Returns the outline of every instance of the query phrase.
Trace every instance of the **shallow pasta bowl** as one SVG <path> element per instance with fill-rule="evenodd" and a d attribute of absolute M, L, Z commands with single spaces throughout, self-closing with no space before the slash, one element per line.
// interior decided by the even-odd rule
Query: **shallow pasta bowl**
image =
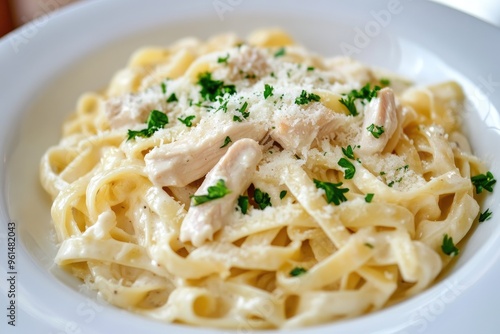
<path fill-rule="evenodd" d="M 243 36 L 256 28 L 280 26 L 311 50 L 327 56 L 342 54 L 350 55 L 370 65 L 387 68 L 424 84 L 450 80 L 457 80 L 465 90 L 470 107 L 464 115 L 464 125 L 476 154 L 484 160 L 494 175 L 500 175 L 500 158 L 496 153 L 500 135 L 500 69 L 495 55 L 500 51 L 500 31 L 473 18 L 439 5 L 422 1 L 341 1 L 333 3 L 325 0 L 307 4 L 300 1 L 247 1 L 225 0 L 181 2 L 153 0 L 144 1 L 111 0 L 82 2 L 51 16 L 44 16 L 0 40 L 0 100 L 2 104 L 0 127 L 0 180 L 1 196 L 0 207 L 2 264 L 2 291 L 7 297 L 2 305 L 7 316 L 12 300 L 15 306 L 15 329 L 21 332 L 73 333 L 124 332 L 147 328 L 150 333 L 172 330 L 179 334 L 218 333 L 222 331 L 158 323 L 102 303 L 91 293 L 80 291 L 80 283 L 52 264 L 56 249 L 50 221 L 50 204 L 38 182 L 38 165 L 42 153 L 59 139 L 61 122 L 68 116 L 81 92 L 103 88 L 115 72 L 122 67 L 133 50 L 148 44 L 167 45 L 182 37 L 195 36 L 204 39 L 219 32 L 234 31 Z M 477 227 L 462 247 L 461 255 L 440 281 L 422 293 L 404 302 L 363 317 L 300 330 L 304 333 L 393 333 L 446 332 L 467 333 L 500 325 L 495 311 L 500 307 L 500 292 L 495 287 L 495 279 L 500 273 L 500 197 L 496 191 L 481 204 L 493 211 L 493 218 Z M 13 330 L 5 316 L 0 327 Z M 9 247 L 14 254 L 9 260 Z M 240 332 L 252 329 L 241 327 Z"/>

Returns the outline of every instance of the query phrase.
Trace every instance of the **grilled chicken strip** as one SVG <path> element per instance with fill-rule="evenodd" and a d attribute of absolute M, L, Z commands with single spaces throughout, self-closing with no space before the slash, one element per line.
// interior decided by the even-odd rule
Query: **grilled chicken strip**
<path fill-rule="evenodd" d="M 378 92 L 378 97 L 373 99 L 368 105 L 365 110 L 364 121 L 362 128 L 362 135 L 359 143 L 360 147 L 359 152 L 365 154 L 373 154 L 382 152 L 397 129 L 398 127 L 398 108 L 397 108 L 393 91 L 389 88 L 384 88 Z M 366 129 L 373 124 L 376 132 L 378 126 L 383 129 L 383 133 L 377 138 L 369 131 Z"/>
<path fill-rule="evenodd" d="M 202 245 L 206 240 L 212 240 L 214 234 L 223 226 L 225 217 L 229 214 L 234 211 L 238 197 L 250 184 L 257 165 L 262 158 L 262 151 L 260 145 L 254 140 L 245 138 L 237 141 L 228 149 L 226 153 L 208 174 L 199 189 L 196 191 L 195 196 L 205 195 L 208 191 L 208 188 L 217 184 L 219 180 L 224 180 L 226 186 L 230 192 L 221 198 L 215 199 L 196 206 L 192 205 L 182 223 L 180 234 L 180 240 L 184 242 L 191 241 L 192 244 L 198 247 Z"/>
<path fill-rule="evenodd" d="M 227 151 L 230 145 L 223 147 L 226 137 L 229 137 L 233 143 L 243 138 L 248 138 L 258 141 L 264 137 L 267 131 L 264 127 L 252 122 L 231 122 L 224 125 L 218 124 L 213 124 L 213 120 L 201 123 L 194 129 L 178 140 L 155 148 L 145 156 L 146 170 L 151 181 L 155 184 L 161 186 L 168 186 L 183 187 L 207 174 L 215 165 Z"/>

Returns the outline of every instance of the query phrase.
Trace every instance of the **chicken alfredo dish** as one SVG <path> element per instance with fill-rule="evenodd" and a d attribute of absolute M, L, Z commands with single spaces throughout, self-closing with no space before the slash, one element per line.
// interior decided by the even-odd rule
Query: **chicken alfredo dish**
<path fill-rule="evenodd" d="M 301 327 L 369 313 L 418 293 L 427 288 L 459 252 L 459 243 L 480 214 L 477 195 L 491 191 L 496 179 L 473 154 L 459 123 L 464 95 L 459 85 L 451 81 L 421 88 L 396 75 L 374 69 L 345 57 L 323 58 L 294 43 L 292 38 L 280 30 L 261 30 L 242 40 L 231 34 L 217 36 L 205 42 L 188 37 L 166 48 L 144 48 L 133 54 L 127 67 L 117 73 L 103 92 L 83 94 L 72 117 L 64 123 L 62 141 L 47 151 L 41 162 L 41 184 L 53 198 L 52 215 L 59 246 L 55 260 L 114 305 L 163 321 L 210 327 L 255 329 Z"/>

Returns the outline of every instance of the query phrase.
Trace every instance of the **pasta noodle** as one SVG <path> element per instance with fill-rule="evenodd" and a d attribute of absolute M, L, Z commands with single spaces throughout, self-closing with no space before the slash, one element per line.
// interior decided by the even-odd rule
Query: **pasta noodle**
<path fill-rule="evenodd" d="M 200 326 L 256 329 L 301 327 L 369 313 L 421 292 L 431 284 L 459 251 L 443 251 L 446 238 L 457 243 L 466 236 L 480 211 L 471 177 L 487 171 L 481 161 L 473 155 L 459 123 L 464 94 L 455 81 L 421 88 L 395 75 L 374 70 L 354 60 L 345 57 L 323 58 L 294 43 L 291 37 L 281 30 L 268 29 L 253 32 L 245 42 L 231 34 L 221 35 L 204 42 L 191 38 L 181 40 L 167 48 L 143 48 L 133 55 L 127 67 L 117 73 L 105 91 L 81 95 L 74 114 L 64 124 L 61 142 L 48 150 L 41 160 L 41 183 L 53 199 L 52 216 L 60 247 L 54 262 L 75 274 L 112 304 L 158 320 Z"/>

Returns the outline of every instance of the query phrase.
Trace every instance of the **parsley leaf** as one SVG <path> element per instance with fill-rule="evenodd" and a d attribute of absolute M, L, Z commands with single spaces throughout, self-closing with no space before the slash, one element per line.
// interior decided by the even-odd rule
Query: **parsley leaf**
<path fill-rule="evenodd" d="M 193 206 L 195 206 L 200 205 L 213 200 L 221 198 L 230 193 L 231 191 L 226 187 L 225 182 L 223 179 L 219 179 L 216 184 L 215 186 L 209 186 L 207 189 L 208 194 L 206 195 L 195 195 L 191 196 L 191 197 L 193 201 Z"/>
<path fill-rule="evenodd" d="M 282 47 L 276 51 L 274 55 L 274 57 L 281 57 L 285 55 L 286 51 L 284 47 Z"/>
<path fill-rule="evenodd" d="M 254 199 L 255 201 L 258 205 L 261 210 L 264 210 L 266 207 L 271 206 L 272 206 L 270 197 L 268 193 L 264 192 L 257 188 L 256 187 L 254 194 Z"/>
<path fill-rule="evenodd" d="M 357 99 L 362 99 L 364 104 L 364 100 L 370 101 L 377 96 L 378 92 L 381 88 L 375 85 L 373 89 L 370 88 L 370 83 L 368 83 L 359 90 L 351 90 L 351 92 L 347 94 L 342 94 L 347 96 L 346 98 L 342 98 L 338 101 L 346 106 L 352 116 L 358 116 L 358 112 L 355 105 L 354 101 Z"/>
<path fill-rule="evenodd" d="M 195 115 L 191 115 L 184 118 L 185 119 L 179 118 L 178 119 L 179 121 L 184 124 L 188 127 L 191 127 L 192 125 L 192 120 L 196 118 L 196 116 Z"/>
<path fill-rule="evenodd" d="M 219 147 L 222 148 L 223 148 L 227 146 L 228 145 L 232 142 L 231 138 L 229 136 L 226 136 L 225 140 L 224 138 L 224 142 L 222 146 Z"/>
<path fill-rule="evenodd" d="M 338 101 L 342 104 L 345 105 L 349 112 L 352 116 L 357 116 L 358 114 L 357 109 L 354 102 L 355 100 L 355 98 L 349 95 L 348 94 L 347 98 L 342 98 Z"/>
<path fill-rule="evenodd" d="M 290 276 L 295 277 L 305 274 L 308 271 L 305 268 L 301 267 L 296 267 L 290 271 L 289 274 Z"/>
<path fill-rule="evenodd" d="M 345 168 L 344 174 L 345 179 L 352 179 L 355 174 L 355 172 L 356 170 L 354 165 L 348 160 L 344 158 L 342 158 L 338 161 L 338 165 L 344 168 Z"/>
<path fill-rule="evenodd" d="M 242 213 L 242 214 L 246 214 L 248 211 L 249 204 L 249 200 L 248 196 L 241 196 L 241 194 L 238 198 L 238 205 Z"/>
<path fill-rule="evenodd" d="M 168 98 L 166 102 L 168 103 L 173 102 L 178 102 L 178 101 L 177 97 L 175 93 L 172 93 Z"/>
<path fill-rule="evenodd" d="M 162 128 L 169 122 L 168 117 L 165 113 L 157 110 L 152 110 L 147 120 L 146 125 L 147 123 L 147 128 L 142 130 L 137 131 L 128 129 L 128 134 L 127 141 L 133 139 L 138 136 L 143 137 L 152 137 L 153 133 Z"/>
<path fill-rule="evenodd" d="M 310 67 L 307 67 L 307 71 L 314 71 L 315 69 L 316 68 L 312 66 L 308 66 Z"/>
<path fill-rule="evenodd" d="M 332 203 L 332 201 L 335 205 L 339 205 L 342 201 L 343 202 L 347 201 L 347 198 L 343 195 L 350 190 L 346 188 L 339 188 L 344 183 L 335 183 L 337 184 L 316 180 L 318 179 L 313 179 L 317 189 L 323 189 L 325 192 L 327 203 Z"/>
<path fill-rule="evenodd" d="M 454 245 L 452 237 L 449 237 L 446 233 L 443 238 L 443 242 L 442 243 L 441 248 L 444 254 L 451 256 L 457 256 L 459 253 L 459 249 Z"/>
<path fill-rule="evenodd" d="M 199 79 L 197 84 L 201 86 L 200 94 L 205 101 L 208 100 L 214 102 L 220 96 L 224 96 L 227 92 L 227 94 L 232 95 L 236 93 L 235 85 L 226 85 L 223 81 L 217 80 L 213 80 L 211 72 L 206 72 L 199 75 Z"/>
<path fill-rule="evenodd" d="M 372 199 L 373 199 L 374 195 L 373 193 L 368 193 L 367 195 L 366 193 L 365 200 L 367 203 L 371 203 Z"/>
<path fill-rule="evenodd" d="M 279 197 L 281 198 L 279 199 L 283 199 L 287 194 L 287 191 L 286 190 L 282 190 L 284 191 L 281 191 Z"/>
<path fill-rule="evenodd" d="M 374 245 L 370 243 L 367 242 L 363 244 L 365 245 L 365 246 L 372 249 L 374 248 Z"/>
<path fill-rule="evenodd" d="M 473 184 L 476 188 L 476 194 L 480 194 L 481 193 L 483 189 L 489 191 L 489 192 L 493 192 L 493 187 L 496 182 L 493 175 L 489 170 L 486 174 L 480 174 L 472 177 L 471 180 Z"/>
<path fill-rule="evenodd" d="M 228 60 L 230 56 L 231 55 L 227 54 L 226 57 L 218 57 L 218 58 L 217 62 L 219 63 L 223 63 L 227 64 Z"/>
<path fill-rule="evenodd" d="M 162 93 L 165 94 L 166 94 L 166 86 L 165 82 L 162 82 L 161 85 Z"/>
<path fill-rule="evenodd" d="M 319 100 L 320 102 L 320 96 L 312 93 L 308 93 L 304 90 L 303 89 L 300 95 L 300 96 L 295 99 L 295 104 L 300 105 L 304 105 L 314 101 L 318 102 Z"/>
<path fill-rule="evenodd" d="M 345 156 L 349 158 L 354 160 L 355 159 L 354 154 L 354 148 L 350 145 L 349 144 L 345 150 L 342 146 L 342 151 Z"/>
<path fill-rule="evenodd" d="M 389 79 L 385 78 L 381 78 L 380 80 L 380 84 L 383 86 L 389 86 L 391 83 Z"/>
<path fill-rule="evenodd" d="M 378 139 L 384 132 L 385 131 L 383 127 L 384 126 L 379 126 L 372 123 L 369 127 L 366 128 L 374 137 Z"/>
<path fill-rule="evenodd" d="M 274 95 L 273 94 L 273 91 L 274 87 L 267 84 L 265 84 L 264 97 L 266 99 L 270 96 Z"/>
<path fill-rule="evenodd" d="M 488 208 L 485 212 L 481 213 L 480 212 L 479 221 L 480 223 L 488 220 L 491 219 L 492 215 L 492 213 Z"/>
<path fill-rule="evenodd" d="M 246 110 L 248 106 L 248 102 L 244 102 L 244 104 L 238 110 L 242 115 L 243 118 L 248 118 L 250 114 L 250 112 L 246 112 Z M 233 121 L 236 121 L 241 122 L 242 120 L 240 117 L 235 115 L 234 117 L 233 115 Z"/>

